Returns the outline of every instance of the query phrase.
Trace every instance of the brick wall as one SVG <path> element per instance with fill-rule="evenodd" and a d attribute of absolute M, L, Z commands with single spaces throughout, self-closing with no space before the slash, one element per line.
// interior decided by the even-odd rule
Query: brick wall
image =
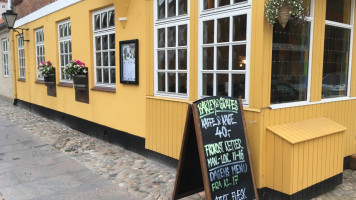
<path fill-rule="evenodd" d="M 41 8 L 47 5 L 56 1 L 58 0 L 13 0 L 14 12 L 18 13 L 18 15 L 17 19 L 19 19 Z"/>

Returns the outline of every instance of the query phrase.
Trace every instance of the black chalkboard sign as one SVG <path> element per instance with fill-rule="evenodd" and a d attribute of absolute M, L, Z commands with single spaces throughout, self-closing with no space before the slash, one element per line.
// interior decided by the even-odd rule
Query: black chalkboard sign
<path fill-rule="evenodd" d="M 173 199 L 181 198 L 189 194 L 188 188 L 193 191 L 193 186 L 188 182 L 181 182 L 187 174 L 187 166 L 193 169 L 200 167 L 207 200 L 229 200 L 258 199 L 253 173 L 251 169 L 251 164 L 243 112 L 241 102 L 237 98 L 223 97 L 210 97 L 194 102 L 192 106 L 193 123 L 188 115 L 187 120 L 185 133 L 177 174 L 175 190 L 173 195 Z M 186 160 L 185 156 L 192 157 L 190 152 L 186 152 L 185 148 L 189 143 L 192 150 L 192 143 L 187 140 L 192 140 L 199 153 L 200 165 L 184 162 Z M 187 138 L 191 138 L 191 126 L 195 126 L 196 140 Z M 186 188 L 183 193 L 179 192 L 178 188 Z M 197 192 L 200 188 L 195 188 Z M 193 164 L 198 166 L 191 166 Z"/>

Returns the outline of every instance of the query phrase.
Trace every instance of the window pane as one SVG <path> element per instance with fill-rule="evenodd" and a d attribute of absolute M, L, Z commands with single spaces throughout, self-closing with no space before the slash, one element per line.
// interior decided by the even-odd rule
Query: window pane
<path fill-rule="evenodd" d="M 110 51 L 110 66 L 116 66 L 115 57 L 115 52 L 114 51 Z"/>
<path fill-rule="evenodd" d="M 168 60 L 167 59 L 168 63 L 168 69 L 171 70 L 175 70 L 176 68 L 176 51 L 174 50 L 168 50 L 167 53 L 168 54 L 167 58 Z"/>
<path fill-rule="evenodd" d="M 217 19 L 217 41 L 218 43 L 223 42 L 229 42 L 229 33 L 230 19 L 228 18 Z"/>
<path fill-rule="evenodd" d="M 165 51 L 159 51 L 157 52 L 158 56 L 158 69 L 160 69 L 164 70 L 165 68 Z"/>
<path fill-rule="evenodd" d="M 162 19 L 165 18 L 165 0 L 158 0 L 158 19 Z"/>
<path fill-rule="evenodd" d="M 218 7 L 228 5 L 230 5 L 230 0 L 218 0 Z"/>
<path fill-rule="evenodd" d="M 227 84 L 229 84 L 228 79 L 228 74 L 217 74 L 216 80 L 216 84 L 217 88 L 216 87 L 217 92 L 216 96 L 228 96 L 228 89 L 229 85 Z"/>
<path fill-rule="evenodd" d="M 232 97 L 236 97 L 238 98 L 245 99 L 245 75 L 243 74 L 232 74 Z"/>
<path fill-rule="evenodd" d="M 205 11 L 206 8 L 207 9 L 209 9 L 214 8 L 215 0 L 204 0 L 204 7 L 203 5 Z"/>
<path fill-rule="evenodd" d="M 303 0 L 303 4 L 305 11 L 306 16 L 310 16 L 311 2 L 311 0 Z"/>
<path fill-rule="evenodd" d="M 228 70 L 229 68 L 229 46 L 224 46 L 220 47 L 217 47 L 217 70 Z"/>
<path fill-rule="evenodd" d="M 239 16 L 234 16 L 233 19 L 233 41 L 241 41 L 246 40 L 246 36 L 247 20 L 247 15 L 241 15 Z"/>
<path fill-rule="evenodd" d="M 67 24 L 64 24 L 63 27 L 63 37 L 69 36 L 68 35 L 68 33 Z"/>
<path fill-rule="evenodd" d="M 109 69 L 103 69 L 103 83 L 109 83 Z"/>
<path fill-rule="evenodd" d="M 104 52 L 102 53 L 103 59 L 102 57 L 103 61 L 103 66 L 108 66 L 108 52 Z"/>
<path fill-rule="evenodd" d="M 109 28 L 111 26 L 115 26 L 115 13 L 113 9 L 112 11 L 107 12 L 109 13 Z"/>
<path fill-rule="evenodd" d="M 187 25 L 182 25 L 178 26 L 178 45 L 181 46 L 187 46 Z"/>
<path fill-rule="evenodd" d="M 69 46 L 69 51 L 71 54 L 72 50 L 71 41 L 68 42 Z"/>
<path fill-rule="evenodd" d="M 115 68 L 111 68 L 113 69 L 110 69 L 110 78 L 111 78 L 110 82 L 112 83 L 116 83 L 116 79 Z"/>
<path fill-rule="evenodd" d="M 96 36 L 95 39 L 96 50 L 101 50 L 101 37 L 100 36 Z"/>
<path fill-rule="evenodd" d="M 349 24 L 350 24 L 351 14 L 351 0 L 327 0 L 326 2 L 327 6 L 326 11 L 326 20 L 328 20 L 342 23 Z"/>
<path fill-rule="evenodd" d="M 167 29 L 168 33 L 167 37 L 168 43 L 168 47 L 175 47 L 176 45 L 176 27 L 170 27 L 168 28 Z"/>
<path fill-rule="evenodd" d="M 98 68 L 100 69 L 96 69 L 96 72 L 97 82 L 101 83 L 102 81 L 102 69 Z"/>
<path fill-rule="evenodd" d="M 187 50 L 185 49 L 180 49 L 182 50 L 178 50 L 178 69 L 181 70 L 186 70 L 187 68 Z"/>
<path fill-rule="evenodd" d="M 69 51 L 67 50 L 69 50 L 68 46 L 68 42 L 64 42 L 64 53 L 68 53 Z"/>
<path fill-rule="evenodd" d="M 94 16 L 95 24 L 95 30 L 96 30 L 100 29 L 100 15 L 98 14 Z"/>
<path fill-rule="evenodd" d="M 102 30 L 103 28 L 107 28 L 107 19 L 108 21 L 107 17 L 107 13 L 105 12 L 106 13 L 102 13 L 101 16 L 101 26 Z"/>
<path fill-rule="evenodd" d="M 185 93 L 186 95 L 187 91 L 187 74 L 185 73 L 179 73 L 178 76 L 178 93 Z"/>
<path fill-rule="evenodd" d="M 232 70 L 245 70 L 246 68 L 246 45 L 234 45 L 236 46 L 232 46 Z"/>
<path fill-rule="evenodd" d="M 158 29 L 158 48 L 164 48 L 165 46 L 165 30 L 163 27 L 162 29 Z"/>
<path fill-rule="evenodd" d="M 234 4 L 235 3 L 247 2 L 247 0 L 234 0 Z"/>
<path fill-rule="evenodd" d="M 203 70 L 213 70 L 214 68 L 214 47 L 210 47 L 206 48 L 203 48 Z"/>
<path fill-rule="evenodd" d="M 59 31 L 60 37 L 63 37 L 63 26 L 61 24 L 59 27 Z"/>
<path fill-rule="evenodd" d="M 213 96 L 213 74 L 208 74 L 204 73 L 203 76 L 203 95 L 208 96 Z"/>
<path fill-rule="evenodd" d="M 107 35 L 103 35 L 102 38 L 102 50 L 107 50 L 108 48 L 108 36 Z"/>
<path fill-rule="evenodd" d="M 210 43 L 214 43 L 214 20 L 210 20 L 212 21 L 207 21 L 203 22 L 203 43 L 206 44 Z"/>
<path fill-rule="evenodd" d="M 168 92 L 176 92 L 176 73 L 168 73 Z"/>
<path fill-rule="evenodd" d="M 290 21 L 284 29 L 279 25 L 273 26 L 273 40 L 272 63 L 271 101 L 272 104 L 302 101 L 307 101 L 308 74 L 309 62 L 310 27 L 310 21 L 303 24 L 297 23 Z"/>
<path fill-rule="evenodd" d="M 71 36 L 71 23 L 68 23 L 68 35 Z"/>
<path fill-rule="evenodd" d="M 176 16 L 176 0 L 168 0 L 168 17 Z"/>
<path fill-rule="evenodd" d="M 109 37 L 109 43 L 110 41 L 109 45 L 110 50 L 111 49 L 115 49 L 115 34 L 110 34 Z"/>
<path fill-rule="evenodd" d="M 179 0 L 179 4 L 178 7 L 179 5 L 178 10 L 179 8 L 178 12 L 179 12 L 178 14 L 180 15 L 187 14 L 187 0 Z"/>
<path fill-rule="evenodd" d="M 158 91 L 162 91 L 165 92 L 165 73 L 160 73 L 159 71 L 158 76 Z"/>
<path fill-rule="evenodd" d="M 63 55 L 59 56 L 61 57 L 61 66 L 64 66 L 65 65 L 64 56 Z"/>
<path fill-rule="evenodd" d="M 350 37 L 351 31 L 348 29 L 330 26 L 326 24 L 325 28 L 324 57 L 323 71 L 322 88 L 322 97 L 327 98 L 338 97 L 347 95 L 348 83 L 349 60 L 350 52 Z"/>
<path fill-rule="evenodd" d="M 101 54 L 99 51 L 97 54 L 96 52 L 96 66 L 102 66 L 101 61 L 101 57 L 102 59 Z"/>

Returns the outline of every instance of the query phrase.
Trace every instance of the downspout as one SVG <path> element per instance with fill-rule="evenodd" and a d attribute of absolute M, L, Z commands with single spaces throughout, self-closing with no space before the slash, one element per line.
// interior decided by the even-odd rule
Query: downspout
<path fill-rule="evenodd" d="M 10 30 L 10 45 L 12 52 L 11 50 L 12 63 L 13 73 L 13 77 L 14 95 L 14 100 L 13 105 L 17 105 L 17 78 L 16 80 L 17 74 L 15 62 L 15 46 L 13 34 L 14 34 L 12 30 Z M 12 10 L 12 0 L 8 0 L 8 10 Z"/>

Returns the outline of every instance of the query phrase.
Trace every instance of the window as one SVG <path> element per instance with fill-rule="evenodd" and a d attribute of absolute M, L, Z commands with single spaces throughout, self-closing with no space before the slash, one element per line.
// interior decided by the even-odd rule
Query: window
<path fill-rule="evenodd" d="M 5 8 L 5 5 L 2 5 L 2 8 Z"/>
<path fill-rule="evenodd" d="M 8 77 L 9 76 L 8 59 L 8 40 L 7 38 L 2 40 L 2 57 L 4 72 L 4 77 Z"/>
<path fill-rule="evenodd" d="M 19 77 L 24 79 L 26 78 L 25 71 L 25 56 L 24 43 L 23 38 L 22 38 L 19 36 L 17 36 L 18 48 L 18 56 L 19 72 Z"/>
<path fill-rule="evenodd" d="M 36 30 L 35 33 L 36 51 L 36 65 L 37 67 L 40 63 L 45 61 L 44 44 L 44 33 L 43 28 Z M 36 66 L 37 75 L 37 79 L 39 80 L 43 80 L 43 78 L 39 73 L 37 68 Z"/>
<path fill-rule="evenodd" d="M 71 80 L 70 76 L 64 75 L 63 71 L 65 67 L 72 59 L 72 54 L 71 35 L 71 24 L 69 20 L 64 21 L 58 24 L 58 30 L 59 46 L 60 74 L 60 81 L 63 82 L 70 82 Z"/>
<path fill-rule="evenodd" d="M 112 7 L 93 13 L 93 24 L 94 46 L 95 72 L 95 85 L 102 86 L 107 86 L 116 87 L 116 70 L 115 47 L 115 12 L 113 7 Z"/>
<path fill-rule="evenodd" d="M 251 4 L 247 1 L 236 0 L 220 1 L 205 0 L 200 2 L 202 10 L 200 14 L 199 47 L 199 97 L 202 98 L 209 96 L 228 96 L 241 98 L 244 104 L 248 104 L 249 76 L 250 42 L 251 12 Z"/>
<path fill-rule="evenodd" d="M 188 47 L 189 43 L 189 19 L 188 10 L 189 0 L 155 0 L 155 13 L 156 17 L 155 26 L 155 96 L 162 96 L 178 98 L 188 98 L 189 60 L 189 51 Z"/>
<path fill-rule="evenodd" d="M 348 96 L 349 92 L 349 80 L 351 56 L 350 48 L 351 44 L 351 38 L 353 27 L 354 0 L 326 0 L 326 16 L 325 29 L 324 52 L 322 87 L 322 99 Z"/>
<path fill-rule="evenodd" d="M 284 29 L 278 22 L 273 27 L 273 35 L 272 58 L 272 69 L 271 92 L 271 104 L 289 103 L 294 102 L 307 101 L 309 96 L 308 97 L 309 81 L 308 81 L 310 70 L 311 52 L 311 39 L 313 23 L 313 14 L 312 9 L 306 11 L 307 13 L 307 19 L 305 23 L 289 21 Z M 304 0 L 304 7 L 311 8 L 312 0 Z"/>

